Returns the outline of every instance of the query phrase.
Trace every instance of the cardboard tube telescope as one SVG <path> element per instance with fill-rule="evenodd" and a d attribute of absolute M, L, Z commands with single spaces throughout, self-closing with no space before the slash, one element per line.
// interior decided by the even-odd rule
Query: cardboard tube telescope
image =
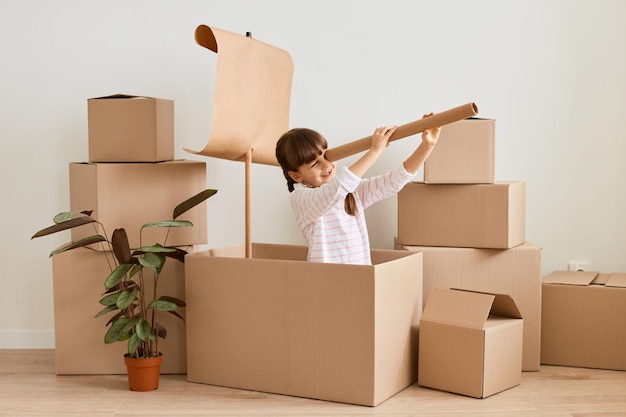
<path fill-rule="evenodd" d="M 467 104 L 450 109 L 397 127 L 397 129 L 389 139 L 389 142 L 407 137 L 421 132 L 427 129 L 459 121 L 478 114 L 478 107 L 473 103 L 467 103 Z M 344 144 L 326 151 L 326 158 L 330 161 L 336 161 L 369 149 L 371 145 L 372 136 L 370 136 Z"/>

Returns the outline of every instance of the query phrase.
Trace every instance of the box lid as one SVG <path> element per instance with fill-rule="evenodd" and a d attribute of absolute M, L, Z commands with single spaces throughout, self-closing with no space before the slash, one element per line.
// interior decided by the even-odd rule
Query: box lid
<path fill-rule="evenodd" d="M 626 288 L 626 273 L 614 273 L 609 275 L 609 277 L 605 285 L 605 286 L 610 287 L 619 287 Z"/>
<path fill-rule="evenodd" d="M 554 284 L 561 284 L 572 285 L 587 286 L 591 284 L 598 275 L 598 272 L 580 271 L 555 271 L 543 278 L 543 283 Z"/>
<path fill-rule="evenodd" d="M 446 324 L 478 329 L 482 329 L 490 314 L 506 317 L 517 318 L 522 317 L 513 299 L 507 295 L 486 293 L 466 290 L 454 289 L 433 288 L 429 297 L 422 315 L 422 320 L 437 322 Z"/>
<path fill-rule="evenodd" d="M 152 97 L 144 96 L 126 95 L 128 94 L 117 93 L 119 94 L 116 94 L 105 96 L 90 98 L 87 100 L 92 100 L 111 99 L 153 99 Z"/>

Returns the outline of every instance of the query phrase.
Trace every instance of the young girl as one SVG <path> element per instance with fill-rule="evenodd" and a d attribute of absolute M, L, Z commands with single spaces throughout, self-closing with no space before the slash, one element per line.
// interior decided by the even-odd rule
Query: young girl
<path fill-rule="evenodd" d="M 401 166 L 382 175 L 366 179 L 361 178 L 387 147 L 389 139 L 398 126 L 376 128 L 373 134 L 370 149 L 350 167 L 341 167 L 336 170 L 336 165 L 326 159 L 327 142 L 322 135 L 311 129 L 295 128 L 282 135 L 276 145 L 276 156 L 283 170 L 291 196 L 292 205 L 298 225 L 302 231 L 308 244 L 308 260 L 316 262 L 371 265 L 369 238 L 363 211 L 374 203 L 397 193 L 413 178 L 436 144 L 441 127 L 425 130 L 422 134 L 422 142 Z M 423 116 L 429 117 L 432 113 Z"/>

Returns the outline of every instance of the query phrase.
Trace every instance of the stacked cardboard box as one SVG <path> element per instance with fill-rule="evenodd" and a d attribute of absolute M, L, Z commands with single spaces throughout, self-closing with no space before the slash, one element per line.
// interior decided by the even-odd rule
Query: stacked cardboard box
<path fill-rule="evenodd" d="M 172 219 L 173 207 L 206 188 L 206 169 L 205 162 L 174 160 L 174 109 L 172 100 L 120 95 L 88 99 L 89 162 L 69 163 L 70 211 L 93 210 L 92 216 L 102 223 L 107 233 L 122 227 L 127 231 L 131 250 L 140 247 L 139 230 L 144 223 Z M 107 317 L 93 318 L 100 308 L 97 302 L 104 289 L 104 281 L 114 258 L 104 245 L 97 245 L 53 256 L 53 275 L 57 374 L 113 374 L 126 372 L 122 356 L 126 347 L 125 343 L 104 344 Z M 172 229 L 165 242 L 165 231 L 157 228 L 144 231 L 142 237 L 144 246 L 158 243 L 184 247 L 191 252 L 194 245 L 206 243 L 206 204 L 200 204 L 184 214 L 195 226 Z M 168 337 L 160 342 L 160 349 L 164 354 L 162 373 L 186 373 L 186 335 L 184 321 L 162 317 L 168 328 Z M 162 272 L 160 292 L 184 299 L 184 265 L 170 260 Z M 75 241 L 94 233 L 84 228 L 72 229 L 71 239 Z M 93 297 L 84 299 L 85 291 L 91 291 Z"/>
<path fill-rule="evenodd" d="M 541 360 L 543 364 L 618 370 L 626 370 L 626 289 L 626 273 L 601 274 L 596 272 L 572 271 L 554 271 L 543 279 Z"/>
<path fill-rule="evenodd" d="M 525 241 L 525 183 L 521 181 L 495 181 L 495 119 L 470 118 L 443 127 L 438 143 L 424 166 L 424 182 L 409 183 L 398 195 L 398 235 L 395 248 L 421 252 L 424 257 L 424 277 L 423 301 L 425 305 L 434 288 L 455 288 L 510 296 L 518 307 L 523 318 L 523 356 L 521 371 L 538 371 L 540 366 L 541 306 L 541 248 Z"/>

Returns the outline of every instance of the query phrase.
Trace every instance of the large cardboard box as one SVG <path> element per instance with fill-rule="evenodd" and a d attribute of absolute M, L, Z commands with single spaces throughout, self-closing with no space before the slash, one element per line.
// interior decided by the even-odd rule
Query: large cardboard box
<path fill-rule="evenodd" d="M 493 184 L 427 184 L 415 182 L 407 184 L 398 194 L 398 242 L 407 245 L 508 249 L 525 242 L 525 182 L 516 182 L 500 182 Z"/>
<path fill-rule="evenodd" d="M 420 322 L 418 380 L 419 385 L 478 398 L 483 398 L 521 384 L 521 377 L 523 322 L 522 317 L 512 298 L 506 295 L 481 293 L 462 290 L 434 288 L 431 292 Z"/>
<path fill-rule="evenodd" d="M 436 146 L 424 164 L 424 182 L 428 184 L 450 184 L 495 183 L 495 119 L 469 118 L 443 126 Z"/>
<path fill-rule="evenodd" d="M 626 371 L 626 273 L 600 274 L 596 272 L 556 271 L 543 278 L 541 363 L 551 365 L 619 370 Z"/>
<path fill-rule="evenodd" d="M 542 248 L 529 242 L 520 245 L 510 249 L 451 248 L 442 247 L 406 246 L 396 244 L 396 248 L 423 253 L 423 303 L 425 304 L 433 288 L 453 288 L 508 295 L 512 297 L 524 318 L 523 352 L 522 371 L 539 371 L 541 359 L 541 309 L 542 299 L 541 262 Z"/>
<path fill-rule="evenodd" d="M 154 162 L 174 160 L 174 104 L 172 100 L 124 95 L 111 96 L 88 99 L 88 128 L 89 162 Z"/>
<path fill-rule="evenodd" d="M 127 342 L 105 344 L 104 339 L 110 315 L 94 317 L 104 307 L 98 303 L 105 290 L 104 281 L 110 272 L 109 264 L 113 258 L 112 252 L 96 251 L 86 248 L 80 248 L 53 256 L 53 278 L 56 374 L 127 374 L 123 356 L 127 351 Z M 159 350 L 163 352 L 162 374 L 184 374 L 186 370 L 186 341 L 185 322 L 168 313 L 160 312 L 158 318 L 167 330 L 167 339 L 159 339 Z M 170 295 L 184 300 L 185 295 L 184 278 L 184 263 L 168 259 L 159 278 L 159 294 Z M 184 318 L 185 312 L 183 307 L 179 312 Z M 146 269 L 148 275 L 152 272 Z"/>
<path fill-rule="evenodd" d="M 260 244 L 253 244 L 251 258 L 244 258 L 244 246 L 203 251 L 186 256 L 188 381 L 369 406 L 375 406 L 415 382 L 417 378 L 417 329 L 422 308 L 422 254 L 405 251 L 372 250 L 372 266 L 314 263 L 306 261 L 307 248 L 303 246 Z"/>
<path fill-rule="evenodd" d="M 93 210 L 92 216 L 103 224 L 109 236 L 117 228 L 125 228 L 132 249 L 140 247 L 140 229 L 143 224 L 164 220 L 171 220 L 174 209 L 179 203 L 206 189 L 206 162 L 182 160 L 157 163 L 70 163 L 70 209 L 74 211 Z M 206 201 L 185 213 L 181 218 L 192 222 L 194 226 L 173 228 L 153 228 L 145 229 L 141 232 L 144 246 L 158 243 L 179 246 L 203 244 L 207 241 Z M 93 234 L 94 230 L 88 227 L 73 228 L 71 235 L 73 242 Z M 106 249 L 99 245 L 93 245 L 96 250 Z"/>

